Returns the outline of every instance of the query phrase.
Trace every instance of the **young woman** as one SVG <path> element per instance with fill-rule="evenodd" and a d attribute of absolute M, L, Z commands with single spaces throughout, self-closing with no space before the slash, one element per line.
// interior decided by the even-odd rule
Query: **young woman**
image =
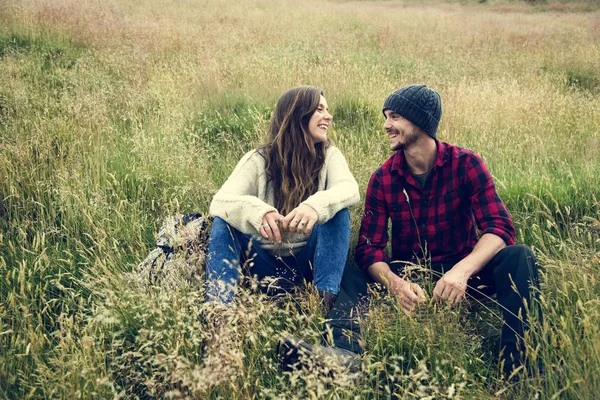
<path fill-rule="evenodd" d="M 229 303 L 233 299 L 242 271 L 268 283 L 262 288 L 273 295 L 288 291 L 304 282 L 314 282 L 328 308 L 332 305 L 338 292 L 349 246 L 350 218 L 347 208 L 359 201 L 358 185 L 348 168 L 346 160 L 339 150 L 330 143 L 327 134 L 332 122 L 326 101 L 320 88 L 302 86 L 288 90 L 278 100 L 271 123 L 267 143 L 243 156 L 230 176 L 214 197 L 210 207 L 210 214 L 214 217 L 208 250 L 207 273 L 207 296 L 209 300 Z"/>

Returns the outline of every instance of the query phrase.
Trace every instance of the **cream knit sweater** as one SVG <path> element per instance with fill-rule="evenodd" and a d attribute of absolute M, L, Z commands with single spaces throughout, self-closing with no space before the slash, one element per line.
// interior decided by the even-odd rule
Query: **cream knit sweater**
<path fill-rule="evenodd" d="M 265 239 L 258 233 L 262 223 L 263 216 L 270 211 L 279 211 L 273 206 L 274 202 L 272 187 L 267 192 L 267 179 L 264 159 L 255 149 L 244 155 L 230 176 L 213 198 L 210 207 L 210 214 L 221 218 L 238 230 L 246 234 L 252 234 L 255 240 L 259 242 L 262 248 L 270 251 L 272 255 L 284 257 L 295 254 L 305 245 L 308 239 L 307 235 L 288 232 L 284 232 L 281 245 L 274 244 Z M 325 161 L 319 176 L 318 191 L 302 202 L 316 210 L 318 217 L 318 224 L 325 223 L 339 211 L 359 202 L 360 198 L 358 185 L 350 171 L 343 155 L 336 147 L 332 146 L 326 150 Z"/>

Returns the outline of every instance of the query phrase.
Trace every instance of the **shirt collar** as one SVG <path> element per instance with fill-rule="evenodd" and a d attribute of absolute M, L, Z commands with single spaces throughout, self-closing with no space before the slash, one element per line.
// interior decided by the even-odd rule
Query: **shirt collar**
<path fill-rule="evenodd" d="M 403 151 L 396 151 L 393 157 L 392 161 L 391 170 L 398 171 L 399 175 L 404 175 L 404 171 L 408 172 L 408 167 L 405 162 L 405 157 Z M 442 142 L 435 139 L 437 147 L 437 154 L 436 159 L 434 163 L 434 167 L 441 167 L 448 160 L 448 155 L 446 151 L 447 144 Z"/>

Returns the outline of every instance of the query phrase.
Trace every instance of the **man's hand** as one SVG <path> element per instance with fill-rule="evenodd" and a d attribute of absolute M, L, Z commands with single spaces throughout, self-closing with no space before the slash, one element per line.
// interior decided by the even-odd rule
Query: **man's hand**
<path fill-rule="evenodd" d="M 452 305 L 458 304 L 465 296 L 468 281 L 471 275 L 468 271 L 469 269 L 461 261 L 454 266 L 454 267 L 444 274 L 437 283 L 433 291 L 433 300 L 436 301 L 442 300 L 447 301 Z"/>
<path fill-rule="evenodd" d="M 280 244 L 282 240 L 279 225 L 283 220 L 283 216 L 276 211 L 270 211 L 264 215 L 262 220 L 261 227 L 259 233 L 270 241 L 275 241 Z"/>
<path fill-rule="evenodd" d="M 424 291 L 418 284 L 410 282 L 399 277 L 391 271 L 390 272 L 387 277 L 389 284 L 388 288 L 397 298 L 402 306 L 403 310 L 407 315 L 411 315 L 416 309 L 419 304 L 426 301 L 426 296 Z"/>
<path fill-rule="evenodd" d="M 318 214 L 313 208 L 305 204 L 301 204 L 284 217 L 282 221 L 284 230 L 288 230 L 292 232 L 296 232 L 310 234 L 315 224 L 318 220 Z"/>

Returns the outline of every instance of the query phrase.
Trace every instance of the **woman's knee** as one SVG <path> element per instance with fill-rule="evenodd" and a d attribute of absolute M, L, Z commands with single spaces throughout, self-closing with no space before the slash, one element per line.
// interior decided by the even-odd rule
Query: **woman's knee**
<path fill-rule="evenodd" d="M 344 208 L 337 212 L 336 215 L 337 216 L 339 215 L 349 219 L 350 217 L 350 213 L 348 208 Z"/>
<path fill-rule="evenodd" d="M 219 217 L 214 217 L 212 223 L 211 230 L 211 234 L 215 231 L 219 231 L 227 228 L 229 225 L 226 221 Z"/>
<path fill-rule="evenodd" d="M 346 224 L 350 227 L 350 213 L 348 209 L 344 208 L 336 213 L 332 219 L 335 219 L 342 223 Z"/>
<path fill-rule="evenodd" d="M 240 233 L 224 220 L 216 216 L 213 221 L 209 237 L 208 248 L 208 261 L 212 264 L 215 262 L 220 262 L 225 259 L 230 260 L 234 259 L 237 260 L 241 257 L 241 252 Z"/>
<path fill-rule="evenodd" d="M 349 237 L 351 225 L 350 220 L 350 214 L 347 208 L 339 211 L 328 221 L 320 226 L 315 227 L 319 233 L 324 232 L 327 236 L 341 234 Z"/>
<path fill-rule="evenodd" d="M 235 236 L 236 230 L 230 225 L 226 221 L 219 217 L 214 217 L 211 228 L 210 234 L 209 236 L 211 241 Z"/>
<path fill-rule="evenodd" d="M 350 214 L 347 208 L 346 208 L 339 211 L 330 219 L 326 222 L 320 225 L 323 226 L 336 226 L 345 225 L 350 226 Z"/>

